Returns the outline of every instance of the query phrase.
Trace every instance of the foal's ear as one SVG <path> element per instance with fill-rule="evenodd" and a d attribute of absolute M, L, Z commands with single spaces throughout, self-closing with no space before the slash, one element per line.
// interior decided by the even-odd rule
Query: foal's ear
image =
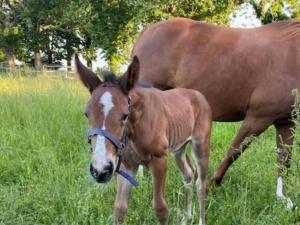
<path fill-rule="evenodd" d="M 101 84 L 101 82 L 97 75 L 86 67 L 86 66 L 83 65 L 79 59 L 78 54 L 75 54 L 75 65 L 77 73 L 80 79 L 86 88 L 88 88 L 89 92 L 92 93 L 95 89 L 97 87 Z"/>
<path fill-rule="evenodd" d="M 134 56 L 131 63 L 128 68 L 126 72 L 120 79 L 120 85 L 122 89 L 125 93 L 128 93 L 135 85 L 138 80 L 139 76 L 140 64 L 139 60 L 137 56 Z"/>

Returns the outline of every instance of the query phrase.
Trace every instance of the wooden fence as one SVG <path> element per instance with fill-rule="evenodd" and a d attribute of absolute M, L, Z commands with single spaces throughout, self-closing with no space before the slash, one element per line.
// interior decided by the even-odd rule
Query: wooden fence
<path fill-rule="evenodd" d="M 27 66 L 17 66 L 14 68 L 8 68 L 6 63 L 4 62 L 0 62 L 0 76 L 6 75 L 17 76 L 34 76 L 42 74 L 46 74 L 58 76 L 62 76 L 66 78 L 70 78 L 75 76 L 75 68 L 70 66 L 54 65 L 46 65 L 48 64 L 43 65 L 43 66 L 42 70 L 38 71 L 33 67 Z"/>

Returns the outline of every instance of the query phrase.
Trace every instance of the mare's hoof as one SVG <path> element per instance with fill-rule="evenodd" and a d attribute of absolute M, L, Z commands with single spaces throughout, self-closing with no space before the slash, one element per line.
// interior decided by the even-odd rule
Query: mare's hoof
<path fill-rule="evenodd" d="M 221 186 L 222 182 L 222 178 L 224 177 L 219 177 L 215 174 L 211 180 L 210 183 L 211 186 L 213 184 L 217 186 Z"/>

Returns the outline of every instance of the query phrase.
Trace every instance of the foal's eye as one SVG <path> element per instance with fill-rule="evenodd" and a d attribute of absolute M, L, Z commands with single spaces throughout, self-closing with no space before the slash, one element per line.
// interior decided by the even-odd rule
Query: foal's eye
<path fill-rule="evenodd" d="M 122 117 L 122 121 L 126 121 L 128 118 L 129 114 L 128 113 L 124 113 Z"/>

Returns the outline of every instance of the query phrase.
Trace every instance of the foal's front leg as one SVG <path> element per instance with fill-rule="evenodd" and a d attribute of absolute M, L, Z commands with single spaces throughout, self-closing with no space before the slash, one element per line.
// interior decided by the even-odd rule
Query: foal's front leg
<path fill-rule="evenodd" d="M 159 157 L 153 156 L 153 157 L 149 165 L 149 168 L 152 174 L 153 184 L 153 205 L 157 219 L 158 219 L 161 225 L 166 225 L 168 222 L 168 212 L 167 203 L 166 203 L 164 194 L 165 190 L 165 183 L 167 171 L 167 155 L 164 155 Z"/>
<path fill-rule="evenodd" d="M 118 225 L 122 223 L 124 218 L 127 213 L 128 207 L 128 199 L 130 195 L 132 187 L 132 185 L 126 180 L 122 177 L 121 176 L 117 176 L 117 193 L 114 206 L 114 225 Z M 121 168 L 121 169 L 135 177 L 136 174 L 138 169 L 138 165 L 133 165 L 130 170 L 125 168 L 123 164 L 122 163 Z"/>

